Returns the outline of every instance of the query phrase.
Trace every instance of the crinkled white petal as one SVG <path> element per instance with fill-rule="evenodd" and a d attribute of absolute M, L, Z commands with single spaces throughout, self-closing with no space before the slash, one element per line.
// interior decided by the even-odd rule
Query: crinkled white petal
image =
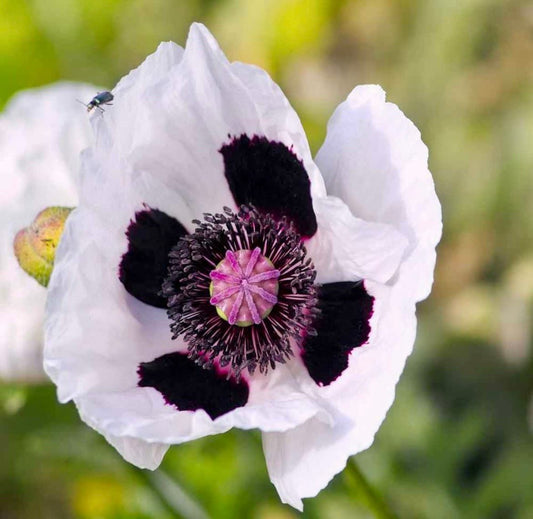
<path fill-rule="evenodd" d="M 324 472 L 334 474 L 342 470 L 345 465 L 345 460 L 338 451 L 338 444 L 354 424 L 344 423 L 341 418 L 337 417 L 335 429 L 326 423 L 313 418 L 304 424 L 292 430 L 282 433 L 277 432 L 263 433 L 263 447 L 270 479 L 275 486 L 282 502 L 290 505 L 303 512 L 303 505 L 302 498 L 314 496 L 327 485 L 332 476 L 326 478 Z M 312 450 L 312 455 L 307 454 Z"/>
<path fill-rule="evenodd" d="M 404 252 L 398 269 L 390 280 L 368 277 L 364 284 L 367 290 L 375 299 L 369 342 L 351 352 L 348 367 L 337 380 L 325 387 L 315 387 L 317 398 L 326 399 L 335 409 L 333 426 L 313 419 L 298 427 L 282 433 L 264 433 L 264 449 L 270 476 L 283 500 L 301 509 L 301 498 L 315 496 L 345 465 L 348 457 L 369 447 L 393 400 L 395 387 L 413 345 L 416 333 L 415 303 L 428 295 L 432 283 L 435 260 L 435 247 L 441 236 L 441 214 L 432 179 L 427 167 L 427 149 L 422 142 L 418 131 L 394 104 L 386 103 L 384 92 L 377 86 L 357 87 L 338 108 L 329 123 L 326 141 L 316 157 L 329 193 L 342 198 L 348 205 L 353 215 L 369 222 L 383 223 L 394 227 L 408 239 L 408 246 Z"/>
<path fill-rule="evenodd" d="M 332 419 L 327 410 L 312 399 L 303 396 L 289 374 L 289 370 L 285 367 L 277 370 L 277 380 L 271 382 L 271 388 L 261 388 L 252 382 L 250 389 L 250 397 L 246 406 L 234 410 L 213 420 L 202 410 L 194 411 L 177 411 L 175 407 L 166 404 L 162 395 L 156 389 L 131 387 L 114 393 L 97 393 L 88 395 L 75 400 L 83 419 L 94 428 L 104 434 L 111 434 L 115 436 L 137 437 L 151 443 L 156 442 L 171 444 L 178 444 L 205 436 L 225 432 L 233 427 L 244 429 L 258 428 L 265 431 L 275 431 L 286 430 L 315 416 L 320 420 L 330 423 Z"/>
<path fill-rule="evenodd" d="M 263 440 L 265 455 L 270 476 L 283 501 L 300 508 L 302 498 L 315 496 L 332 478 L 345 467 L 348 457 L 369 447 L 386 414 L 394 399 L 395 386 L 403 370 L 406 359 L 411 352 L 416 332 L 416 321 L 413 303 L 406 302 L 401 292 L 377 283 L 365 282 L 365 287 L 376 297 L 374 314 L 371 319 L 372 332 L 367 345 L 354 349 L 350 356 L 348 367 L 338 379 L 330 385 L 322 388 L 316 388 L 317 398 L 323 398 L 337 410 L 333 414 L 333 425 L 313 419 L 298 427 L 284 433 L 264 433 Z"/>
<path fill-rule="evenodd" d="M 259 117 L 261 118 L 265 136 L 284 143 L 296 153 L 298 157 L 302 160 L 311 182 L 311 195 L 314 200 L 326 196 L 326 190 L 323 178 L 318 168 L 312 159 L 307 139 L 299 118 L 280 88 L 262 68 L 238 62 L 233 62 L 230 69 L 248 89 L 254 92 L 254 99 Z M 284 124 L 280 126 L 281 120 Z"/>
<path fill-rule="evenodd" d="M 186 350 L 181 340 L 172 341 L 166 311 L 142 304 L 127 293 L 118 278 L 118 265 L 128 246 L 125 232 L 131 219 L 145 204 L 165 212 L 189 228 L 192 219 L 234 204 L 224 176 L 222 155 L 218 151 L 231 135 L 256 134 L 287 143 L 304 162 L 312 180 L 316 196 L 323 195 L 324 186 L 317 168 L 313 164 L 300 122 L 280 90 L 265 73 L 255 67 L 229 63 L 205 27 L 193 24 L 185 50 L 171 43 L 164 44 L 138 68 L 121 81 L 113 92 L 116 99 L 103 114 L 95 111 L 92 117 L 96 143 L 83 157 L 80 205 L 70 216 L 57 252 L 47 305 L 45 369 L 57 385 L 59 399 L 64 402 L 74 398 L 83 419 L 106 436 L 118 438 L 138 438 L 150 443 L 172 444 L 227 430 L 232 427 L 286 430 L 317 415 L 325 421 L 331 420 L 327 408 L 301 390 L 298 378 L 303 376 L 304 369 L 300 359 L 278 367 L 266 377 L 256 373 L 250 382 L 250 396 L 247 404 L 213 420 L 203 411 L 176 411 L 155 388 L 138 387 L 137 366 L 167 353 Z M 135 449 L 142 451 L 142 442 Z"/>
<path fill-rule="evenodd" d="M 87 102 L 96 94 L 97 88 L 90 85 L 64 82 L 18 93 L 8 104 L 0 117 L 0 240 L 0 379 L 6 380 L 34 382 L 46 379 L 42 366 L 42 331 L 46 290 L 20 268 L 13 253 L 13 240 L 17 231 L 29 225 L 40 210 L 52 205 L 71 206 L 77 204 L 77 183 L 80 151 L 92 143 L 92 136 L 85 108 L 78 103 L 77 99 Z"/>
<path fill-rule="evenodd" d="M 435 248 L 441 236 L 441 211 L 427 163 L 428 153 L 418 130 L 396 105 L 385 101 L 385 93 L 378 85 L 357 86 L 348 97 L 336 110 L 329 122 L 326 140 L 316 156 L 316 161 L 325 179 L 328 194 L 337 196 L 346 202 L 354 215 L 367 221 L 394 225 L 409 241 L 407 255 L 400 267 L 400 271 L 405 290 L 405 296 L 416 302 L 428 296 L 432 284 L 435 261 Z"/>
<path fill-rule="evenodd" d="M 313 260 L 317 273 L 317 283 L 366 279 L 385 283 L 395 274 L 408 244 L 407 239 L 392 225 L 367 221 L 354 217 L 347 205 L 338 198 L 332 196 L 315 199 L 314 204 L 318 225 L 318 231 L 306 244 L 309 255 Z"/>
<path fill-rule="evenodd" d="M 325 192 L 323 181 L 310 153 L 306 137 L 298 117 L 279 88 L 265 72 L 254 66 L 229 62 L 208 30 L 202 24 L 192 24 L 185 50 L 172 43 L 165 43 L 137 69 L 121 80 L 114 90 L 114 104 L 103 114 L 96 112 L 92 119 L 97 137 L 97 143 L 90 159 L 93 163 L 88 170 L 98 169 L 116 185 L 127 183 L 143 197 L 148 196 L 147 187 L 157 191 L 165 188 L 178 203 L 177 216 L 185 224 L 207 212 L 221 211 L 224 206 L 236 206 L 224 176 L 223 158 L 219 150 L 234 137 L 243 134 L 265 136 L 269 139 L 285 143 L 302 160 L 310 176 L 314 196 L 323 196 Z M 106 197 L 91 197 L 90 201 L 106 215 L 114 201 Z M 100 193 L 108 191 L 108 184 L 103 187 L 93 186 Z"/>
<path fill-rule="evenodd" d="M 110 435 L 105 435 L 106 440 L 117 450 L 124 459 L 140 468 L 145 469 L 154 470 L 158 468 L 165 454 L 170 446 L 165 444 L 157 443 L 149 443 L 136 438 L 126 437 L 117 437 Z"/>

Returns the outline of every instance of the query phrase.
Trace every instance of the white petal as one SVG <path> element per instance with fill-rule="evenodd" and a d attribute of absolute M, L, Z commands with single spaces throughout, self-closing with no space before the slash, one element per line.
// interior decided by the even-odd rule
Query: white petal
<path fill-rule="evenodd" d="M 316 159 L 325 179 L 328 192 L 343 199 L 354 215 L 370 222 L 377 222 L 394 227 L 410 241 L 397 272 L 383 285 L 383 279 L 367 280 L 364 285 L 375 298 L 369 342 L 351 352 L 348 368 L 330 386 L 314 388 L 318 398 L 326 399 L 335 409 L 333 425 L 313 419 L 290 431 L 264 434 L 264 448 L 270 475 L 283 500 L 301 509 L 301 498 L 315 496 L 345 465 L 348 457 L 369 447 L 394 398 L 394 389 L 412 348 L 416 332 L 415 302 L 427 296 L 431 287 L 435 258 L 435 247 L 441 235 L 441 214 L 430 173 L 427 168 L 427 150 L 421 141 L 419 132 L 394 104 L 386 103 L 384 93 L 378 86 L 357 87 L 338 108 L 330 121 L 326 140 Z"/>
<path fill-rule="evenodd" d="M 283 142 L 290 148 L 291 146 L 303 163 L 311 181 L 311 193 L 313 200 L 327 195 L 324 181 L 319 170 L 312 159 L 307 139 L 299 118 L 280 88 L 263 69 L 252 65 L 235 62 L 230 65 L 232 71 L 253 94 L 256 108 L 264 129 L 264 134 L 272 140 Z M 279 125 L 282 120 L 284 125 Z"/>
<path fill-rule="evenodd" d="M 154 470 L 158 468 L 170 445 L 158 443 L 149 443 L 136 438 L 126 437 L 117 437 L 110 435 L 105 435 L 106 440 L 117 450 L 124 459 L 140 468 L 145 469 Z"/>
<path fill-rule="evenodd" d="M 339 425 L 333 430 L 328 424 L 312 418 L 304 424 L 290 431 L 263 433 L 263 447 L 270 479 L 275 486 L 282 502 L 290 505 L 303 512 L 303 505 L 302 498 L 315 496 L 321 489 L 325 487 L 333 475 L 343 469 L 345 464 L 345 459 L 336 452 L 338 438 L 342 438 L 345 429 Z"/>
<path fill-rule="evenodd" d="M 161 394 L 153 388 L 138 388 L 133 385 L 114 392 L 89 394 L 75 399 L 82 419 L 104 435 L 122 436 L 141 438 L 146 441 L 170 444 L 178 444 L 205 436 L 225 432 L 233 427 L 244 429 L 258 428 L 267 431 L 287 430 L 315 415 L 325 422 L 332 421 L 327 411 L 312 400 L 304 396 L 290 379 L 286 367 L 277 368 L 267 389 L 252 382 L 250 389 L 250 397 L 246 406 L 234 410 L 213 420 L 202 410 L 194 411 L 178 411 L 172 406 L 166 404 Z"/>
<path fill-rule="evenodd" d="M 316 156 L 316 161 L 324 177 L 328 193 L 339 197 L 346 202 L 354 215 L 366 220 L 394 225 L 409 241 L 408 255 L 399 269 L 407 296 L 416 302 L 427 297 L 431 288 L 435 258 L 435 247 L 441 236 L 441 213 L 432 178 L 427 166 L 428 153 L 417 129 L 394 104 L 385 102 L 385 94 L 379 86 L 368 85 L 355 88 L 344 103 L 339 106 L 329 122 L 326 140 Z"/>
<path fill-rule="evenodd" d="M 84 107 L 78 103 L 77 98 L 86 102 L 96 94 L 97 88 L 90 85 L 64 82 L 18 93 L 9 103 L 0 117 L 0 201 L 0 379 L 9 380 L 38 381 L 46 379 L 42 366 L 42 329 L 46 291 L 20 268 L 13 254 L 13 240 L 17 231 L 29 225 L 40 210 L 52 205 L 71 206 L 77 204 L 77 182 L 80 151 L 91 143 L 91 132 Z"/>
<path fill-rule="evenodd" d="M 313 192 L 317 197 L 325 192 L 322 178 L 312 160 L 304 131 L 296 114 L 277 85 L 261 69 L 240 63 L 230 64 L 207 29 L 202 24 L 192 24 L 185 50 L 173 44 L 164 44 L 138 68 L 121 81 L 114 91 L 114 105 L 107 108 L 105 114 L 95 113 L 93 120 L 97 138 L 96 150 L 88 159 L 93 163 L 88 169 L 88 177 L 96 169 L 102 169 L 105 177 L 115 177 L 113 183 L 129 182 L 134 190 L 147 196 L 147 186 L 155 193 L 163 189 L 179 200 L 177 217 L 185 224 L 207 212 L 220 211 L 223 206 L 235 206 L 224 175 L 223 158 L 219 150 L 233 136 L 257 134 L 287 144 L 302 159 L 313 183 Z M 110 208 L 106 204 L 103 213 Z"/>
<path fill-rule="evenodd" d="M 394 399 L 394 389 L 402 371 L 407 357 L 411 353 L 416 331 L 415 305 L 407 300 L 400 286 L 390 287 L 366 281 L 365 286 L 371 295 L 375 296 L 374 313 L 371 319 L 371 334 L 367 344 L 353 350 L 349 359 L 349 366 L 338 379 L 328 386 L 316 389 L 317 398 L 323 398 L 336 409 L 331 426 L 313 419 L 294 429 L 283 433 L 264 433 L 264 445 L 269 473 L 281 496 L 285 501 L 296 506 L 301 498 L 315 496 L 330 481 L 333 476 L 344 468 L 348 457 L 369 447 L 386 414 Z"/>
<path fill-rule="evenodd" d="M 131 387 L 137 386 L 137 364 L 180 348 L 171 339 L 165 310 L 145 305 L 128 294 L 118 279 L 118 272 L 121 256 L 127 249 L 127 241 L 123 231 L 112 230 L 112 225 L 100 230 L 101 223 L 93 213 L 81 206 L 70 214 L 56 254 L 56 261 L 48 289 L 46 309 L 48 315 L 45 325 L 45 370 L 58 386 L 58 398 L 64 402 L 91 392 L 119 391 L 125 384 L 121 374 L 126 372 Z M 122 248 L 112 242 L 119 237 Z"/>
<path fill-rule="evenodd" d="M 318 223 L 318 231 L 306 244 L 307 250 L 314 263 L 317 273 L 317 282 L 322 283 L 363 279 L 374 280 L 384 283 L 388 281 L 397 270 L 408 243 L 406 238 L 392 225 L 365 221 L 352 215 L 351 210 L 339 199 L 331 196 L 315 199 L 314 206 Z"/>

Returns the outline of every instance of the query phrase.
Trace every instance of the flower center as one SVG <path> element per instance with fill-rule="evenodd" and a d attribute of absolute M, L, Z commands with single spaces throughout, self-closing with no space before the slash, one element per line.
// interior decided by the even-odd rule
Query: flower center
<path fill-rule="evenodd" d="M 242 206 L 237 214 L 225 207 L 223 214 L 204 214 L 203 221 L 193 220 L 197 227 L 193 233 L 183 236 L 169 254 L 169 270 L 160 292 L 167 300 L 168 313 L 173 338 L 181 336 L 187 344 L 188 356 L 206 369 L 216 363 L 238 379 L 244 369 L 251 374 L 257 369 L 263 374 L 292 357 L 305 337 L 314 333 L 313 323 L 319 311 L 316 305 L 315 273 L 311 259 L 306 256 L 306 250 L 293 224 L 285 219 L 275 220 L 272 216 L 259 213 L 252 207 Z"/>
<path fill-rule="evenodd" d="M 231 325 L 248 326 L 261 323 L 270 313 L 274 305 L 278 302 L 277 295 L 279 288 L 277 280 L 281 272 L 275 268 L 269 259 L 262 255 L 260 247 L 252 249 L 242 249 L 235 252 L 230 250 L 226 251 L 225 257 L 210 274 L 211 282 L 210 286 L 211 304 L 216 306 L 218 315 Z"/>

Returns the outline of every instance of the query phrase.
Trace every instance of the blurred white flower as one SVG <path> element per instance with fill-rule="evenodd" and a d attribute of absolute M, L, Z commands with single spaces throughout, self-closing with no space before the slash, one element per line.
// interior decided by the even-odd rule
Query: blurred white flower
<path fill-rule="evenodd" d="M 80 151 L 92 143 L 92 134 L 86 111 L 76 100 L 89 101 L 96 93 L 96 87 L 79 83 L 62 82 L 21 92 L 14 96 L 0 116 L 0 368 L 0 380 L 34 382 L 46 379 L 42 366 L 42 328 L 46 290 L 20 268 L 13 252 L 13 241 L 17 231 L 30 224 L 39 211 L 50 205 L 64 205 L 71 206 L 77 204 L 77 183 Z"/>

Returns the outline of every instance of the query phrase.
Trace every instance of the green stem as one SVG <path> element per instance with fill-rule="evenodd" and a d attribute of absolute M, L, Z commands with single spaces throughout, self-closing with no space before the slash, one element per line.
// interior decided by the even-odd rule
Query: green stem
<path fill-rule="evenodd" d="M 354 460 L 350 458 L 345 471 L 346 477 L 350 482 L 350 487 L 355 487 L 357 492 L 362 495 L 364 501 L 367 506 L 373 513 L 377 519 L 398 519 L 398 517 L 389 507 L 383 498 L 368 481 Z"/>
<path fill-rule="evenodd" d="M 158 500 L 160 504 L 173 518 L 180 519 L 209 519 L 209 517 L 193 499 L 189 497 L 181 487 L 164 472 L 160 469 L 154 472 L 140 469 L 135 471 L 138 476 L 152 492 Z"/>

